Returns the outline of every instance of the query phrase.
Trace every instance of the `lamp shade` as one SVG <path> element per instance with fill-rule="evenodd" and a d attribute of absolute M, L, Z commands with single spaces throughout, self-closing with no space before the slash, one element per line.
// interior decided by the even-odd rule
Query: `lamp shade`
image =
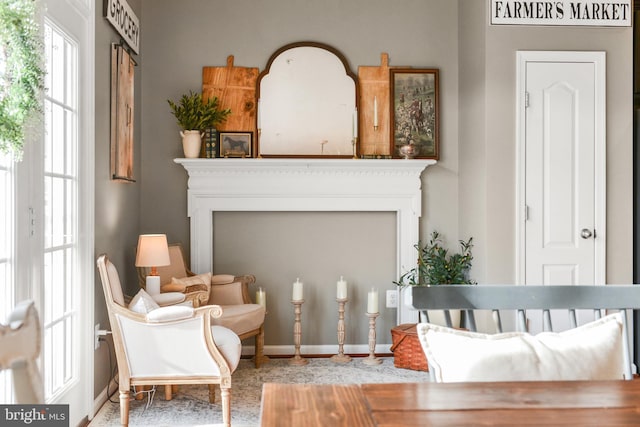
<path fill-rule="evenodd" d="M 135 265 L 138 267 L 157 267 L 170 265 L 170 260 L 166 234 L 147 234 L 145 235 L 140 235 L 139 238 Z"/>

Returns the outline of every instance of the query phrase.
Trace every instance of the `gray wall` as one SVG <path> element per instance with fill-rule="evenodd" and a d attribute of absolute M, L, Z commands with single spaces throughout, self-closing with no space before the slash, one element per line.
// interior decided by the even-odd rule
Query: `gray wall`
<path fill-rule="evenodd" d="M 484 283 L 509 283 L 515 280 L 515 54 L 517 50 L 603 50 L 607 52 L 607 282 L 628 283 L 632 278 L 632 28 L 488 27 L 487 2 L 475 0 L 406 0 L 399 2 L 380 0 L 269 0 L 212 1 L 208 0 L 128 0 L 142 21 L 142 39 L 136 90 L 137 101 L 136 132 L 141 132 L 136 154 L 137 184 L 125 185 L 108 182 L 108 43 L 116 37 L 101 17 L 97 20 L 96 133 L 96 254 L 107 250 L 118 263 L 130 286 L 135 283 L 132 252 L 139 232 L 166 232 L 170 241 L 181 241 L 189 248 L 189 223 L 186 214 L 186 172 L 172 160 L 182 154 L 178 129 L 165 101 L 191 90 L 200 90 L 202 66 L 225 66 L 227 55 L 235 55 L 235 66 L 264 67 L 269 56 L 280 46 L 295 41 L 310 40 L 328 43 L 343 52 L 353 71 L 360 65 L 379 65 L 380 52 L 388 52 L 391 66 L 438 67 L 441 73 L 441 160 L 423 175 L 423 215 L 420 232 L 424 241 L 433 228 L 442 232 L 450 244 L 473 235 L 475 240 L 473 278 Z M 272 276 L 270 284 L 279 295 L 268 294 L 270 310 L 286 310 L 292 271 L 261 263 L 265 248 L 253 234 L 255 227 L 236 228 L 253 217 L 227 215 L 222 221 L 234 230 L 228 254 L 242 241 L 242 256 L 225 256 L 216 251 L 215 267 Z M 271 315 L 266 345 L 292 342 L 289 320 Z M 388 239 L 388 230 L 375 231 L 389 220 L 364 215 L 358 226 L 369 231 L 368 238 Z M 306 304 L 302 312 L 317 313 L 307 323 L 335 316 L 329 301 L 324 302 L 329 314 Z M 321 335 L 303 334 L 304 344 L 329 343 L 332 321 Z M 309 257 L 320 257 L 305 250 L 286 254 L 292 265 L 306 265 Z M 275 220 L 264 225 L 272 234 L 289 236 L 289 225 Z M 335 243 L 333 237 L 314 236 L 314 244 L 321 251 L 331 251 Z M 107 383 L 101 373 L 106 360 L 96 356 L 96 391 Z M 370 254 L 350 253 L 352 264 L 365 265 Z M 106 318 L 97 287 L 96 314 Z M 337 272 L 331 271 L 321 286 L 332 286 Z M 386 277 L 396 266 L 385 266 L 378 274 Z"/>
<path fill-rule="evenodd" d="M 134 254 L 138 236 L 141 211 L 140 198 L 142 186 L 141 174 L 142 162 L 141 150 L 142 94 L 141 88 L 142 74 L 141 64 L 135 70 L 134 90 L 135 94 L 134 125 L 134 173 L 135 183 L 125 183 L 110 180 L 110 103 L 111 43 L 119 43 L 120 37 L 102 15 L 102 8 L 101 4 L 96 7 L 95 36 L 96 49 L 95 54 L 95 136 L 96 140 L 95 155 L 95 258 L 105 252 L 117 267 L 124 286 L 130 287 L 136 284 L 135 279 Z M 109 361 L 108 346 L 104 344 L 95 353 L 94 389 L 96 396 L 105 388 L 111 375 Z M 100 277 L 96 269 L 95 278 L 95 323 L 100 323 L 102 329 L 109 329 L 109 324 Z M 141 0 L 127 0 L 139 19 L 142 19 L 142 7 Z M 113 354 L 111 360 L 115 365 L 115 359 Z"/>
<path fill-rule="evenodd" d="M 449 1 L 409 1 L 400 9 L 385 1 L 299 1 L 259 2 L 243 0 L 232 2 L 189 1 L 185 2 L 153 1 L 153 8 L 146 8 L 142 26 L 144 50 L 143 107 L 143 163 L 155 166 L 143 170 L 142 208 L 145 226 L 164 230 L 171 240 L 189 243 L 189 223 L 186 214 L 186 172 L 171 160 L 182 155 L 178 128 L 167 107 L 166 98 L 174 99 L 189 90 L 201 90 L 202 66 L 225 66 L 227 55 L 234 54 L 236 66 L 264 67 L 271 54 L 285 43 L 306 40 L 318 41 L 334 46 L 345 55 L 353 72 L 360 65 L 379 65 L 381 51 L 390 54 L 390 64 L 441 68 L 441 93 L 449 94 L 441 104 L 441 137 L 446 141 L 458 141 L 458 121 L 457 104 L 458 78 L 457 3 Z M 216 245 L 223 244 L 214 254 L 214 272 L 254 273 L 268 292 L 269 310 L 266 325 L 266 345 L 292 344 L 290 298 L 290 285 L 298 275 L 323 297 L 307 301 L 303 309 L 303 337 L 311 337 L 303 344 L 336 344 L 336 320 L 319 323 L 307 320 L 336 318 L 334 284 L 342 274 L 353 286 L 352 300 L 347 344 L 367 344 L 367 320 L 362 309 L 367 290 L 375 285 L 383 299 L 385 289 L 395 289 L 395 217 L 360 216 L 355 227 L 345 229 L 334 226 L 336 219 L 321 219 L 322 215 L 312 214 L 305 218 L 289 216 L 286 224 L 257 227 L 281 235 L 290 235 L 290 230 L 312 226 L 320 231 L 309 241 L 300 238 L 303 249 L 298 246 L 289 253 L 278 252 L 288 267 L 266 262 L 264 254 L 274 249 L 256 235 L 255 220 L 247 221 L 247 213 L 214 221 Z M 424 216 L 434 223 L 455 243 L 458 233 L 458 218 L 449 212 L 458 212 L 457 163 L 457 143 L 443 145 L 441 165 L 426 172 L 425 187 L 438 190 L 429 192 L 423 208 Z M 395 309 L 383 308 L 378 324 L 379 343 L 391 343 L 390 329 L 395 323 Z M 335 254 L 337 240 L 346 265 L 326 262 L 324 254 Z M 221 238 L 223 230 L 235 230 L 230 240 Z M 359 250 L 348 250 L 343 243 L 360 244 Z M 353 216 L 346 215 L 338 222 L 342 227 Z M 362 245 L 364 237 L 375 244 Z M 157 209 L 159 199 L 165 208 Z"/>

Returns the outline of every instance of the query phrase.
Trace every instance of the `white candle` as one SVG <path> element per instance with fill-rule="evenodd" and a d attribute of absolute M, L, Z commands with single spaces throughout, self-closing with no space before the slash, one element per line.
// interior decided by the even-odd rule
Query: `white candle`
<path fill-rule="evenodd" d="M 266 292 L 261 288 L 259 288 L 256 293 L 256 303 L 266 308 Z"/>
<path fill-rule="evenodd" d="M 343 278 L 343 276 L 341 276 L 339 281 L 337 283 L 337 299 L 346 299 L 347 297 L 347 283 Z"/>
<path fill-rule="evenodd" d="M 261 114 L 260 99 L 258 99 L 257 106 L 257 129 L 260 130 L 261 128 Z"/>
<path fill-rule="evenodd" d="M 293 289 L 292 300 L 295 301 L 299 301 L 303 300 L 303 282 L 301 282 L 298 277 L 295 282 L 293 284 Z"/>
<path fill-rule="evenodd" d="M 368 293 L 368 299 L 367 312 L 372 314 L 374 313 L 378 313 L 379 309 L 378 308 L 378 294 L 377 290 L 373 289 Z"/>
<path fill-rule="evenodd" d="M 353 138 L 356 138 L 358 133 L 358 113 L 357 108 L 354 110 L 352 122 L 353 124 Z"/>
<path fill-rule="evenodd" d="M 373 123 L 374 127 L 378 127 L 378 117 L 377 102 L 377 98 L 378 97 L 374 96 L 374 102 L 373 115 L 374 113 Z"/>

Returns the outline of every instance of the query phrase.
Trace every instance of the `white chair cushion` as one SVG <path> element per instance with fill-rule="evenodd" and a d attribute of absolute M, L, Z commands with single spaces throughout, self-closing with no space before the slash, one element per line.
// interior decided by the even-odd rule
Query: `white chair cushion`
<path fill-rule="evenodd" d="M 156 302 L 144 289 L 140 289 L 138 293 L 133 297 L 128 306 L 129 309 L 137 313 L 146 314 L 160 307 Z"/>
<path fill-rule="evenodd" d="M 237 367 L 238 366 L 241 354 L 241 343 L 238 335 L 228 328 L 222 326 L 214 325 L 212 328 L 212 336 L 217 347 L 229 365 L 231 372 L 234 372 Z"/>
<path fill-rule="evenodd" d="M 417 329 L 419 338 L 429 364 L 429 370 L 433 369 L 436 382 L 505 381 L 597 380 L 623 379 L 623 356 L 622 321 L 620 313 L 615 313 L 574 329 L 558 333 L 541 333 L 535 336 L 527 333 L 514 332 L 491 335 L 469 332 L 426 323 L 419 324 Z"/>
<path fill-rule="evenodd" d="M 162 307 L 153 310 L 146 315 L 146 320 L 153 323 L 156 322 L 164 322 L 189 318 L 193 316 L 194 310 L 192 307 L 185 306 L 179 305 L 170 306 Z"/>

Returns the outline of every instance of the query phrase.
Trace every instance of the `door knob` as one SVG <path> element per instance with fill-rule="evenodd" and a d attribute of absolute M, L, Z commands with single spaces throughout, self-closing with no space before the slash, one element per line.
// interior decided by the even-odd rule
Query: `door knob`
<path fill-rule="evenodd" d="M 588 239 L 592 237 L 593 235 L 592 231 L 588 229 L 585 228 L 581 230 L 581 237 L 584 239 Z"/>

